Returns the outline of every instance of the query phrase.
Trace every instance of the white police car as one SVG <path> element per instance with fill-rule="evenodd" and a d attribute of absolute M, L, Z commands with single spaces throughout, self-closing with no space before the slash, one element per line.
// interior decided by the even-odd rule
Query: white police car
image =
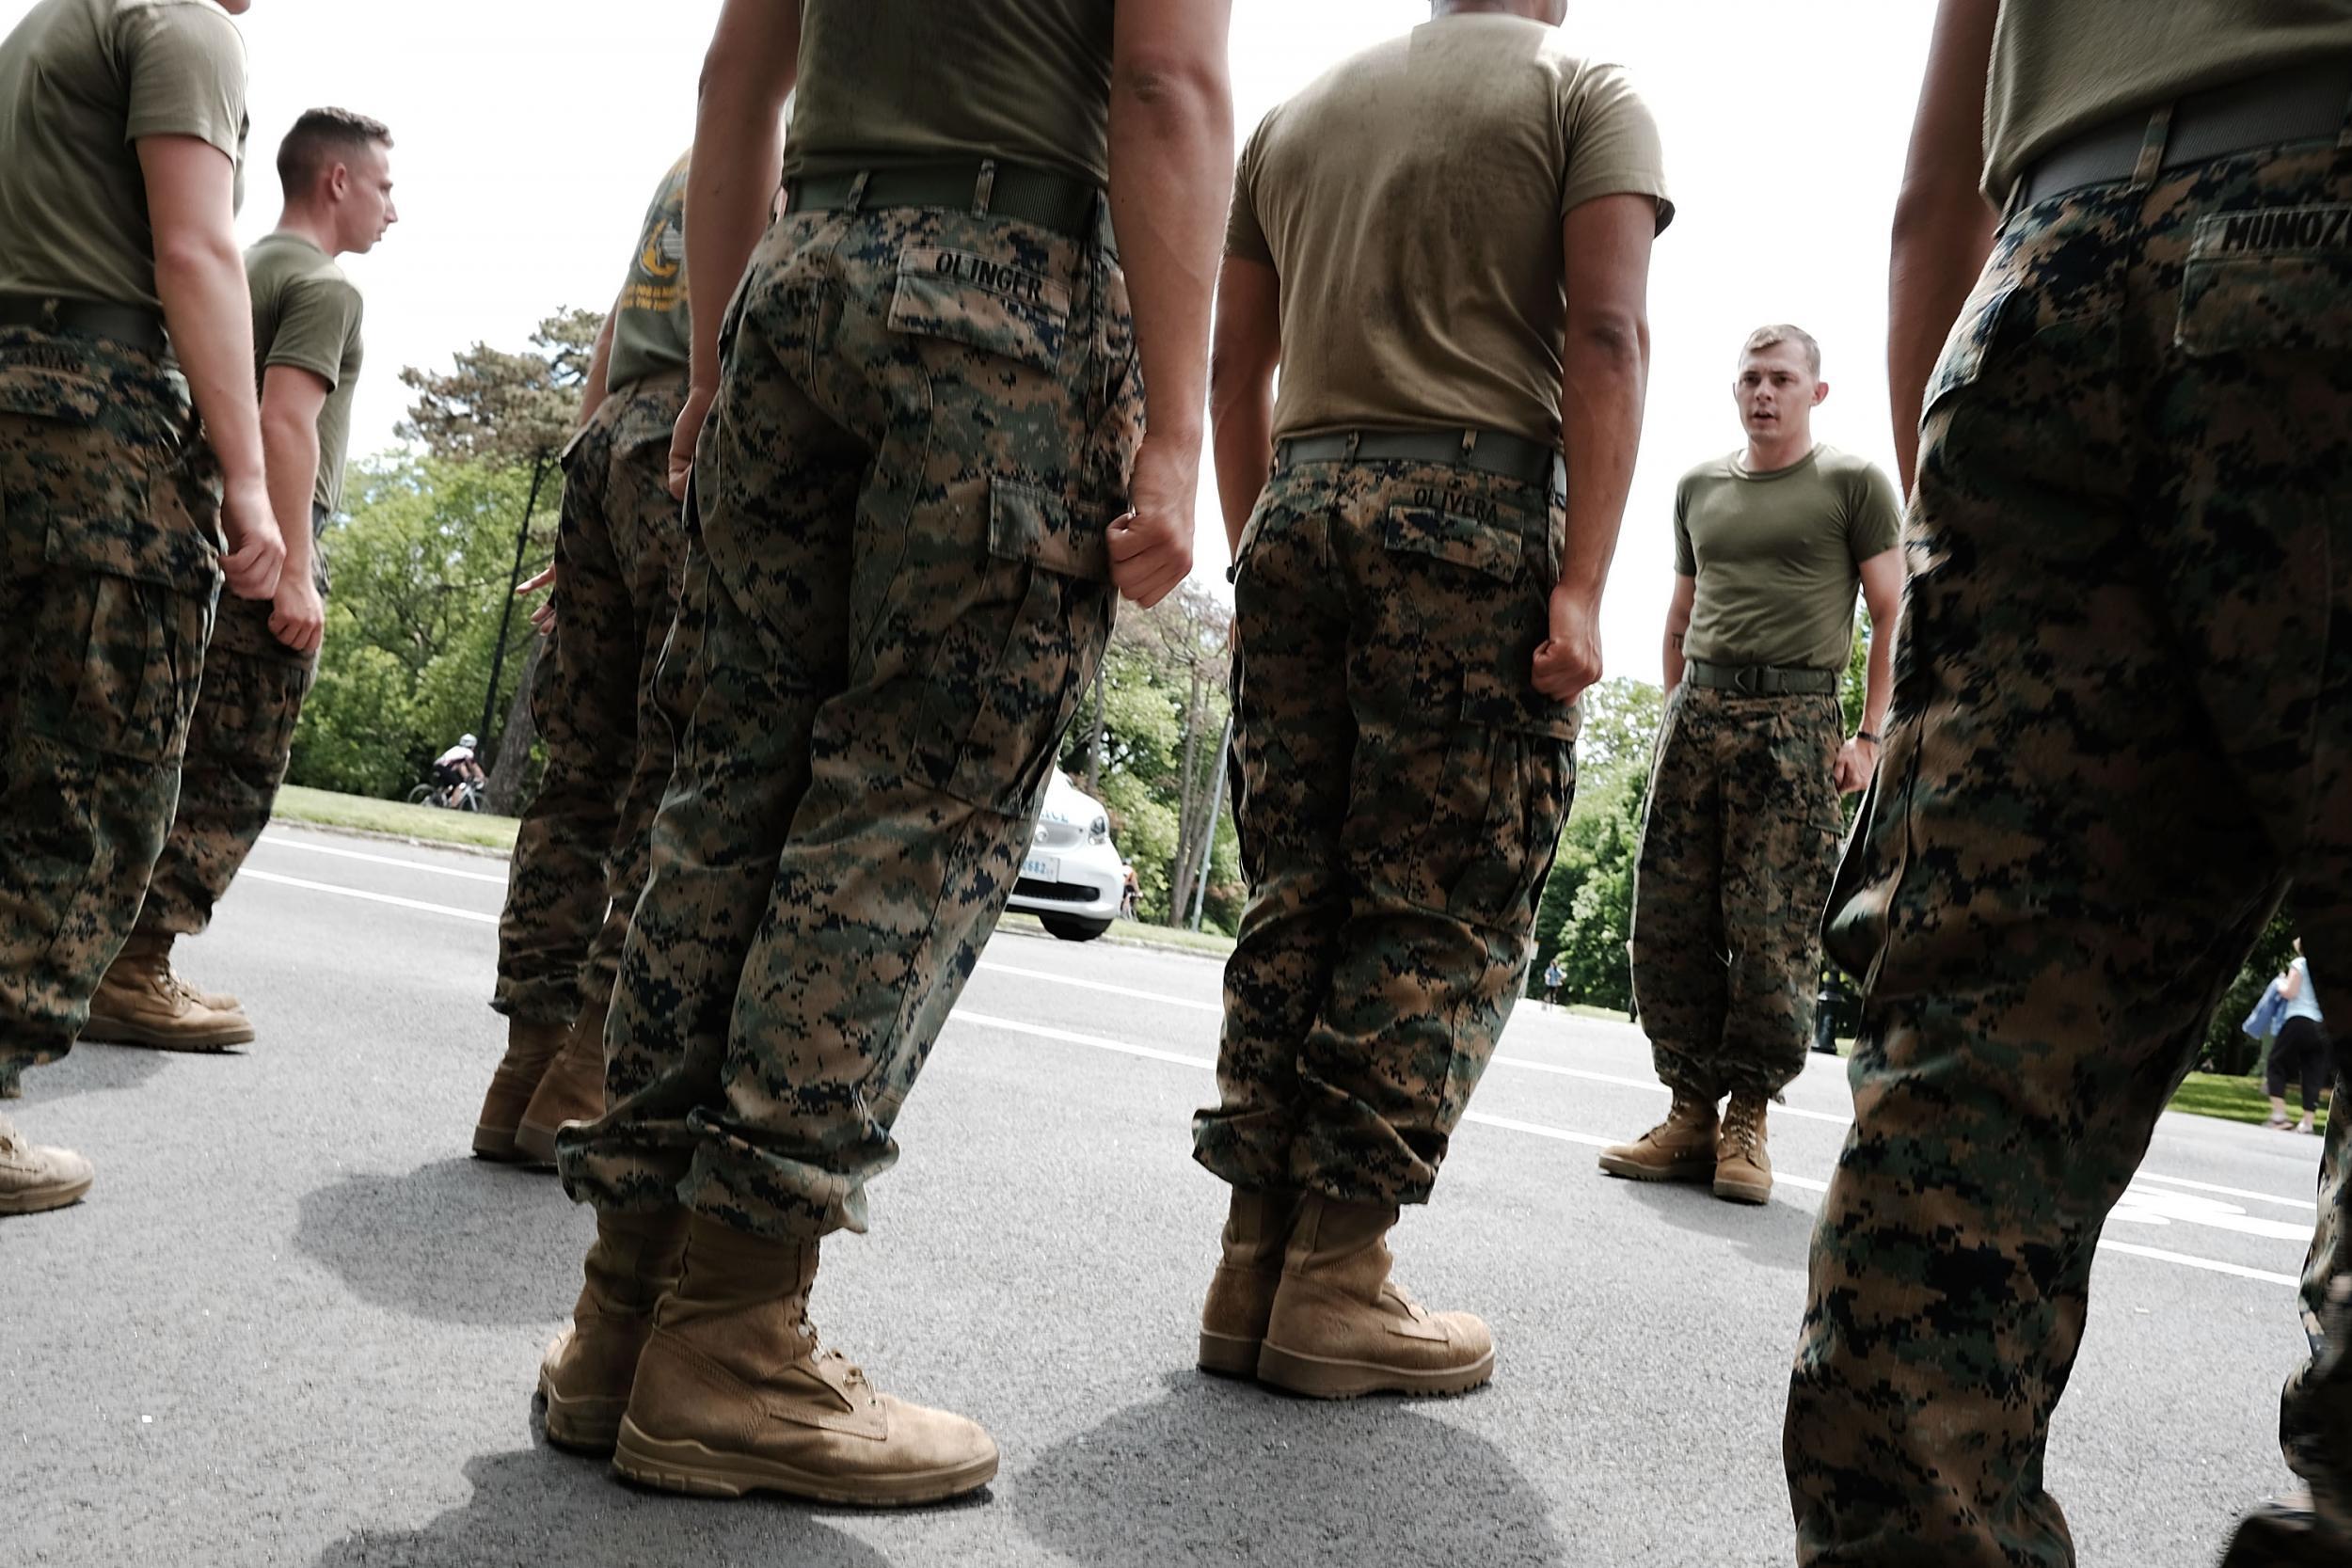
<path fill-rule="evenodd" d="M 1008 908 L 1037 915 L 1049 933 L 1065 941 L 1088 941 L 1107 931 L 1119 911 L 1124 882 L 1123 861 L 1112 843 L 1105 809 L 1056 768 Z"/>

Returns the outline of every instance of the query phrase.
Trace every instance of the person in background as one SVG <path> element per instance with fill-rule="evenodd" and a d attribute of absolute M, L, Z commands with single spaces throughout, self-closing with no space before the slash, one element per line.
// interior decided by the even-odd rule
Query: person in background
<path fill-rule="evenodd" d="M 1548 963 L 1542 976 L 1544 1005 L 1549 1011 L 1555 1004 L 1558 990 L 1565 981 L 1565 972 L 1558 958 L 1554 957 Z"/>
<path fill-rule="evenodd" d="M 2290 1076 L 2298 1079 L 2302 1114 L 2297 1131 L 2307 1133 L 2316 1132 L 2315 1111 L 2322 1094 L 2331 1079 L 2330 1044 L 2299 937 L 2295 943 L 2296 956 L 2286 974 L 2276 984 L 2283 1011 L 2265 1073 L 2265 1088 L 2272 1106 L 2268 1126 L 2285 1131 L 2290 1125 L 2284 1093 Z"/>

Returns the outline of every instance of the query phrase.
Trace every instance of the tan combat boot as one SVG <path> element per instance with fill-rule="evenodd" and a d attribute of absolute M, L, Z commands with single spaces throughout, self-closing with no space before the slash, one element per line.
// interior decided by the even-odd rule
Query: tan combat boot
<path fill-rule="evenodd" d="M 905 1403 L 873 1389 L 861 1370 L 836 1352 L 819 1350 L 805 1307 L 819 1252 L 815 1241 L 781 1241 L 744 1234 L 700 1214 L 690 1217 L 682 1279 L 659 1306 L 619 1433 L 613 1465 L 629 1480 L 668 1490 L 725 1498 L 762 1489 L 825 1503 L 900 1506 L 942 1500 L 980 1488 L 997 1473 L 998 1450 L 984 1430 L 962 1417 Z"/>
<path fill-rule="evenodd" d="M 584 1283 L 569 1325 L 553 1339 L 542 1359 L 538 1386 L 546 1401 L 546 1431 L 550 1441 L 564 1448 L 600 1453 L 612 1451 L 628 1402 L 637 1364 L 660 1299 L 677 1284 L 688 1220 L 684 1209 L 672 1206 L 648 1213 L 599 1212 L 597 1235 L 583 1262 Z"/>
<path fill-rule="evenodd" d="M 1398 1216 L 1393 1205 L 1343 1204 L 1311 1192 L 1301 1201 L 1292 1230 L 1257 1369 L 1259 1380 L 1312 1398 L 1349 1398 L 1375 1392 L 1453 1395 L 1488 1382 L 1494 1370 L 1494 1344 L 1486 1323 L 1464 1312 L 1428 1313 L 1390 1279 L 1391 1258 L 1383 1239 Z"/>
<path fill-rule="evenodd" d="M 1772 1188 L 1772 1167 L 1767 1149 L 1767 1101 L 1759 1096 L 1734 1094 L 1730 1098 L 1721 1122 L 1713 1176 L 1713 1194 L 1721 1199 L 1760 1205 L 1768 1201 Z"/>
<path fill-rule="evenodd" d="M 472 1141 L 473 1153 L 482 1158 L 511 1163 L 525 1157 L 517 1148 L 517 1127 L 540 1083 L 568 1035 L 564 1026 L 511 1018 L 508 1023 L 508 1043 L 503 1057 L 496 1069 L 479 1115 Z"/>
<path fill-rule="evenodd" d="M 1291 1225 L 1300 1197 L 1296 1191 L 1256 1191 L 1235 1188 L 1232 1193 L 1228 1218 L 1222 1233 L 1222 1254 L 1203 1307 L 1199 1344 L 1199 1366 L 1218 1376 L 1255 1377 L 1261 1350 L 1279 1284 Z"/>
<path fill-rule="evenodd" d="M 1717 1166 L 1717 1115 L 1712 1101 L 1699 1100 L 1677 1089 L 1667 1118 L 1633 1142 L 1606 1148 L 1598 1157 L 1599 1167 L 1608 1174 L 1641 1180 L 1662 1181 L 1709 1180 Z"/>
<path fill-rule="evenodd" d="M 93 1183 L 93 1167 L 86 1158 L 67 1149 L 36 1146 L 26 1143 L 8 1120 L 0 1117 L 0 1214 L 27 1214 L 68 1206 L 79 1200 Z"/>
<path fill-rule="evenodd" d="M 567 1121 L 595 1119 L 604 1115 L 605 1103 L 602 1014 L 576 1022 L 568 1031 L 561 1048 L 540 1080 L 519 1119 L 515 1143 L 521 1155 L 540 1164 L 553 1166 L 556 1158 L 555 1133 Z"/>
<path fill-rule="evenodd" d="M 240 1010 L 215 1008 L 175 975 L 170 963 L 171 936 L 133 935 L 111 964 L 91 1000 L 89 1020 L 80 1037 L 90 1042 L 191 1052 L 213 1052 L 252 1041 L 256 1035 L 250 1021 Z"/>

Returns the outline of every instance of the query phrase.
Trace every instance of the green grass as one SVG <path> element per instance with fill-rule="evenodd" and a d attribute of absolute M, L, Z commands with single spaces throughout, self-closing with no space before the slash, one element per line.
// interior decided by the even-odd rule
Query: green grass
<path fill-rule="evenodd" d="M 1111 928 L 1097 940 L 1110 944 L 1172 948 L 1219 958 L 1230 956 L 1235 945 L 1233 939 L 1213 931 L 1194 932 L 1145 923 L 1115 920 Z M 1000 928 L 1041 935 L 1044 929 L 1035 916 L 1009 911 L 1000 921 Z"/>
<path fill-rule="evenodd" d="M 2171 1102 L 2171 1110 L 2255 1124 L 2265 1123 L 2271 1111 L 2260 1079 L 2191 1072 Z M 2300 1117 L 2299 1095 L 2289 1095 L 2290 1116 Z M 2325 1103 L 2315 1118 L 2319 1127 L 2324 1130 L 2328 1114 Z"/>
<path fill-rule="evenodd" d="M 405 839 L 505 850 L 513 847 L 518 823 L 516 818 L 440 809 L 289 785 L 280 789 L 274 815 L 278 819 L 394 836 Z"/>

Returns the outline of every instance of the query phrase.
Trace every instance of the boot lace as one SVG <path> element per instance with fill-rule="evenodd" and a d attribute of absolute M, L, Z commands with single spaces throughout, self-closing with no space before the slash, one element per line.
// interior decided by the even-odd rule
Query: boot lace
<path fill-rule="evenodd" d="M 1727 1105 L 1721 1123 L 1721 1134 L 1724 1144 L 1744 1157 L 1754 1159 L 1757 1152 L 1760 1141 L 1759 1122 L 1761 1106 L 1735 1097 Z"/>

